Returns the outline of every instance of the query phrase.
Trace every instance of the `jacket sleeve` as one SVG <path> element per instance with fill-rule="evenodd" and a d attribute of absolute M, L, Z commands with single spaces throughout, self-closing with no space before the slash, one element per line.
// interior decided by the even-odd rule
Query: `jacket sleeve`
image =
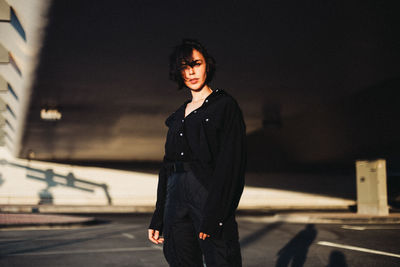
<path fill-rule="evenodd" d="M 167 162 L 166 153 L 163 158 L 163 163 L 161 168 L 159 172 L 158 184 L 157 189 L 157 198 L 155 210 L 152 217 L 149 227 L 149 229 L 159 230 L 161 235 L 163 228 L 164 206 L 165 206 L 167 186 L 167 179 L 170 174 L 164 164 Z M 165 124 L 169 129 L 175 117 L 175 111 L 166 119 Z M 168 146 L 167 140 L 165 146 Z"/>
<path fill-rule="evenodd" d="M 149 227 L 149 229 L 159 230 L 161 235 L 162 234 L 163 228 L 163 222 L 164 210 L 166 195 L 166 190 L 168 174 L 165 167 L 164 168 L 165 159 L 164 157 L 163 165 L 160 170 L 159 173 L 157 192 L 157 199 L 154 213 L 153 214 Z"/>
<path fill-rule="evenodd" d="M 246 129 L 241 110 L 236 102 L 233 100 L 226 105 L 224 113 L 224 126 L 223 126 L 220 149 L 216 158 L 216 162 L 206 203 L 203 210 L 203 218 L 200 231 L 211 235 L 218 238 L 222 233 L 223 228 L 226 221 L 233 216 L 238 205 L 244 186 L 244 177 L 246 165 Z"/>

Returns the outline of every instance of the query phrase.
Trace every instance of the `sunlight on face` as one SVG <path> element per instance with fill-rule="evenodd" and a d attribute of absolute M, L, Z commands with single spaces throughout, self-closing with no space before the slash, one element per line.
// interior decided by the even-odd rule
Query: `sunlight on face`
<path fill-rule="evenodd" d="M 194 49 L 192 55 L 192 61 L 190 62 L 185 62 L 182 66 L 182 75 L 185 85 L 189 88 L 193 90 L 201 89 L 201 88 L 204 84 L 206 80 L 207 75 L 206 68 L 206 64 L 204 56 L 198 51 Z"/>

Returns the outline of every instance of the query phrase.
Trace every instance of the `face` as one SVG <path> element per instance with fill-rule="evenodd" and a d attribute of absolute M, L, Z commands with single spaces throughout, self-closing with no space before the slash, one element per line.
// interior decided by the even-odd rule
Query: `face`
<path fill-rule="evenodd" d="M 206 64 L 204 56 L 198 51 L 194 49 L 192 55 L 192 62 L 185 62 L 187 63 L 182 65 L 182 77 L 186 86 L 192 90 L 196 90 L 201 89 L 204 84 L 206 80 L 207 75 L 206 68 Z"/>

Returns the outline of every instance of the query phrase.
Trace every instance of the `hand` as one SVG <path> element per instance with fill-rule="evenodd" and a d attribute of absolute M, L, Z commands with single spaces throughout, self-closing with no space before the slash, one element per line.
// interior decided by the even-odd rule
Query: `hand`
<path fill-rule="evenodd" d="M 208 237 L 209 237 L 211 236 L 205 233 L 201 232 L 199 234 L 199 238 L 203 240 L 204 240 Z"/>
<path fill-rule="evenodd" d="M 163 243 L 164 239 L 165 238 L 161 237 L 158 230 L 150 229 L 148 229 L 148 237 L 150 241 L 156 244 L 160 244 Z"/>

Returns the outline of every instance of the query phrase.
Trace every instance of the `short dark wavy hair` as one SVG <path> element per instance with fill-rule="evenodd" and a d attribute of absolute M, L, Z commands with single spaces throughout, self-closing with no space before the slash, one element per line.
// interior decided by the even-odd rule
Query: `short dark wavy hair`
<path fill-rule="evenodd" d="M 169 58 L 169 75 L 170 79 L 178 84 L 178 89 L 181 89 L 185 86 L 181 71 L 183 63 L 188 63 L 192 61 L 192 53 L 193 49 L 194 49 L 201 53 L 205 59 L 206 63 L 206 69 L 207 75 L 205 85 L 212 81 L 216 70 L 216 62 L 214 58 L 209 54 L 204 46 L 198 41 L 194 39 L 183 39 L 181 44 L 174 47 L 174 49 Z"/>

